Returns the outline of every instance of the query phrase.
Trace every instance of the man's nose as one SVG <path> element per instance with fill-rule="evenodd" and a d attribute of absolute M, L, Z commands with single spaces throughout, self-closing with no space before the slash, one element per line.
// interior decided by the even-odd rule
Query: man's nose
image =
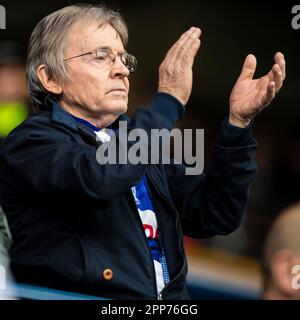
<path fill-rule="evenodd" d="M 114 62 L 112 67 L 111 72 L 112 77 L 118 77 L 122 78 L 124 77 L 128 77 L 130 72 L 129 71 L 127 67 L 124 64 L 119 56 L 117 56 L 115 61 Z"/>

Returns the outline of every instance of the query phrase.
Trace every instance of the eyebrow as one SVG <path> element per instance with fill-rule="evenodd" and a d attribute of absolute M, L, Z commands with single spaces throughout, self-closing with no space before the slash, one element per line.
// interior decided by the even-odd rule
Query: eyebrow
<path fill-rule="evenodd" d="M 97 50 L 112 50 L 112 48 L 107 46 L 105 47 L 99 47 L 95 49 Z"/>
<path fill-rule="evenodd" d="M 96 48 L 96 50 L 111 51 L 113 52 L 113 49 L 110 47 L 106 46 L 104 47 L 100 47 Z M 126 52 L 126 50 L 122 50 L 121 52 L 118 52 L 118 54 L 122 54 Z"/>

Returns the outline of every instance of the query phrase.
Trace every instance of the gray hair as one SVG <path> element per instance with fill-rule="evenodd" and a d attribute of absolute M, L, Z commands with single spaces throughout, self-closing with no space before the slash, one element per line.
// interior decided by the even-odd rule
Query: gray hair
<path fill-rule="evenodd" d="M 110 24 L 116 30 L 120 37 L 124 47 L 127 45 L 128 37 L 128 32 L 126 24 L 119 12 L 111 10 L 104 5 L 78 4 L 65 7 L 46 16 L 38 23 L 33 32 L 30 39 L 28 51 L 27 66 L 28 86 L 29 96 L 32 102 L 34 109 L 37 110 L 44 104 L 46 98 L 49 96 L 57 100 L 59 97 L 47 92 L 39 80 L 37 74 L 37 70 L 40 65 L 45 65 L 45 70 L 48 76 L 56 80 L 66 79 L 68 77 L 64 62 L 64 55 L 70 30 L 77 24 L 84 25 L 94 23 L 99 23 L 99 27 L 105 24 Z"/>

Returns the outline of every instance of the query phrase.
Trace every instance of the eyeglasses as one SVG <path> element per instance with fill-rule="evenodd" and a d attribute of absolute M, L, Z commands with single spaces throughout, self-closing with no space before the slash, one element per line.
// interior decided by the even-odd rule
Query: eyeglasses
<path fill-rule="evenodd" d="M 85 53 L 68 58 L 63 61 L 67 61 L 75 58 L 93 54 L 95 55 L 94 59 L 96 59 L 100 65 L 104 67 L 107 66 L 111 66 L 115 63 L 117 56 L 119 56 L 122 62 L 130 72 L 134 72 L 136 70 L 137 66 L 137 59 L 133 56 L 125 52 L 121 54 L 116 54 L 111 51 L 104 48 L 100 48 L 100 49 L 95 50 Z"/>

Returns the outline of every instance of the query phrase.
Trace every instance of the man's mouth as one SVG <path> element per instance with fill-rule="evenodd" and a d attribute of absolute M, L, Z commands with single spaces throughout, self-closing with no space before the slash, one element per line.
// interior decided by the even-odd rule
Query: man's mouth
<path fill-rule="evenodd" d="M 107 92 L 110 93 L 112 92 L 115 93 L 126 94 L 127 96 L 127 92 L 126 89 L 120 88 L 114 88 L 116 89 L 112 89 Z"/>

